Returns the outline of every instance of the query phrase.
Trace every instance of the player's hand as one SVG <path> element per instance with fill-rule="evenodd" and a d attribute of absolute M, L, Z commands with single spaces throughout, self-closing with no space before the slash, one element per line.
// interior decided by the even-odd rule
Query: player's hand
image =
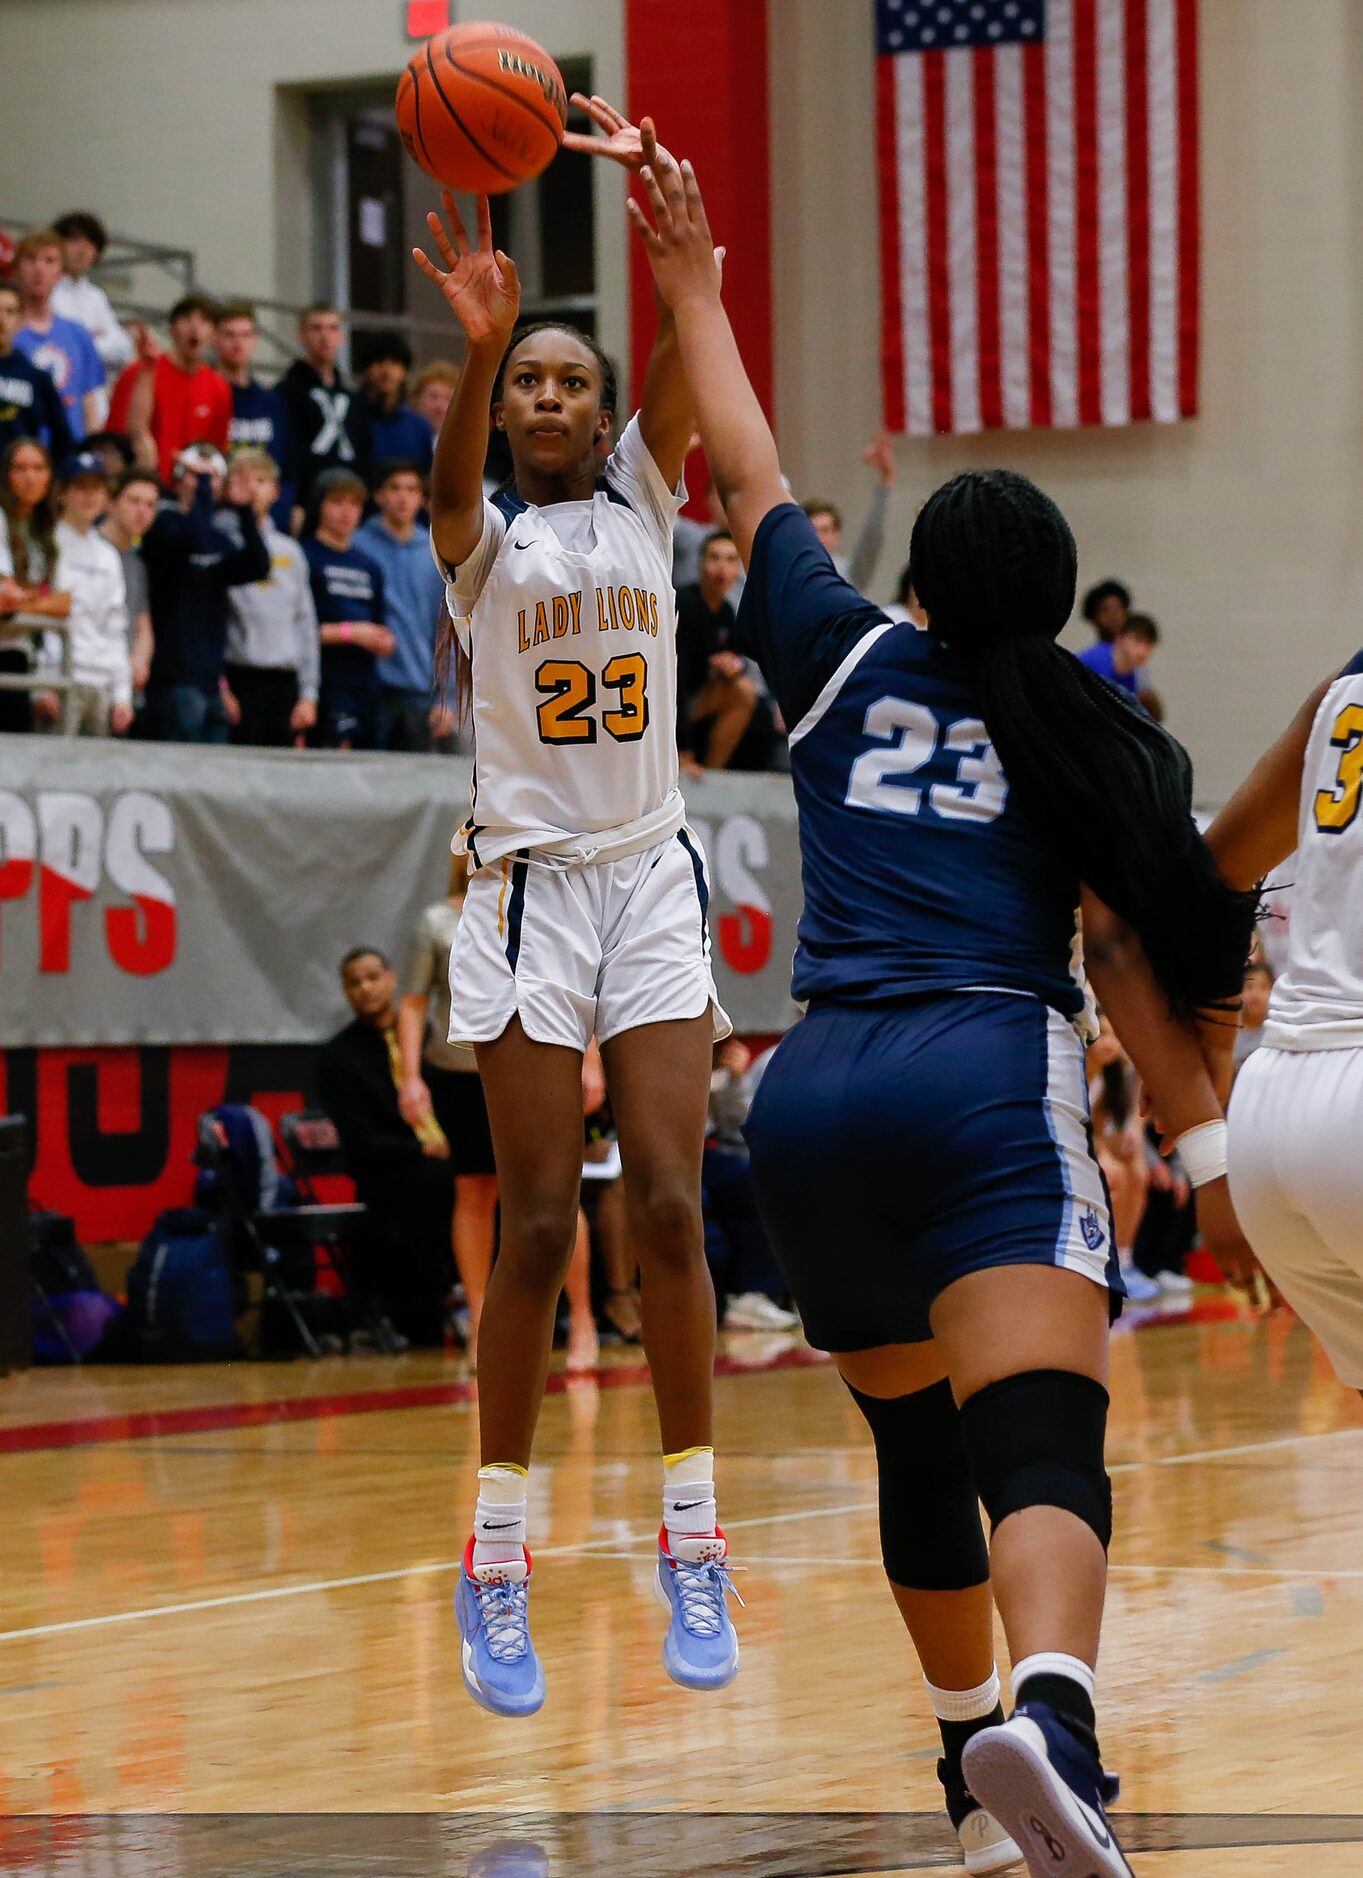
<path fill-rule="evenodd" d="M 252 489 L 250 472 L 239 463 L 233 462 L 229 466 L 223 490 L 223 499 L 230 507 L 252 507 Z"/>
<path fill-rule="evenodd" d="M 226 721 L 230 726 L 235 727 L 239 726 L 241 719 L 241 709 L 239 701 L 227 685 L 223 684 L 220 688 L 220 696 Z"/>
<path fill-rule="evenodd" d="M 110 717 L 110 728 L 113 735 L 122 735 L 127 732 L 133 722 L 133 709 L 130 703 L 116 702 L 111 706 Z"/>
<path fill-rule="evenodd" d="M 422 1142 L 422 1153 L 427 1158 L 444 1161 L 451 1159 L 451 1151 L 449 1142 L 442 1138 L 436 1138 Z"/>
<path fill-rule="evenodd" d="M 712 676 L 726 680 L 734 680 L 744 675 L 745 665 L 742 656 L 730 650 L 722 650 L 711 655 L 707 665 Z"/>
<path fill-rule="evenodd" d="M 720 1045 L 718 1053 L 718 1065 L 731 1076 L 736 1078 L 745 1075 L 752 1063 L 752 1052 L 748 1045 L 737 1037 L 731 1036 Z"/>
<path fill-rule="evenodd" d="M 657 141 L 654 120 L 645 116 L 637 128 L 620 112 L 603 98 L 574 93 L 571 101 L 588 115 L 603 135 L 564 132 L 561 147 L 593 156 L 602 156 L 618 162 L 629 171 L 636 173 L 646 166 L 670 165 L 675 168 L 675 160 Z"/>
<path fill-rule="evenodd" d="M 892 445 L 888 433 L 882 432 L 868 444 L 863 452 L 863 461 L 875 470 L 881 482 L 888 487 L 895 482 L 896 466 Z"/>
<path fill-rule="evenodd" d="M 434 704 L 428 713 L 427 724 L 431 736 L 436 739 L 444 739 L 453 734 L 455 727 L 455 718 L 453 709 L 447 704 Z"/>
<path fill-rule="evenodd" d="M 300 700 L 294 706 L 290 716 L 290 730 L 295 733 L 303 734 L 315 728 L 317 718 L 317 705 L 315 700 Z"/>
<path fill-rule="evenodd" d="M 39 691 L 32 696 L 32 713 L 40 722 L 57 723 L 61 713 L 61 702 L 57 694 L 51 691 Z"/>
<path fill-rule="evenodd" d="M 1205 1246 L 1229 1284 L 1254 1302 L 1264 1289 L 1262 1267 L 1245 1237 L 1234 1212 L 1227 1178 L 1222 1176 L 1200 1187 L 1197 1194 L 1198 1222 Z"/>
<path fill-rule="evenodd" d="M 404 1079 L 399 1091 L 399 1109 L 403 1120 L 410 1126 L 416 1127 L 432 1113 L 432 1102 L 429 1089 L 420 1076 Z"/>
<path fill-rule="evenodd" d="M 505 253 L 493 249 L 489 200 L 484 196 L 477 199 L 478 246 L 472 249 L 453 195 L 446 189 L 440 197 L 451 227 L 448 233 L 440 215 L 432 211 L 426 220 L 445 269 L 437 268 L 420 248 L 412 249 L 414 261 L 443 294 L 472 345 L 500 346 L 504 350 L 517 321 L 520 307 L 520 283 L 515 264 Z"/>
<path fill-rule="evenodd" d="M 704 767 L 691 752 L 684 752 L 679 754 L 679 767 L 682 775 L 693 781 L 703 780 L 707 774 Z"/>
<path fill-rule="evenodd" d="M 719 301 L 722 282 L 723 249 L 715 249 L 693 167 L 685 159 L 679 167 L 670 164 L 658 171 L 649 166 L 640 172 L 648 193 L 652 217 L 631 197 L 626 208 L 643 242 L 661 301 L 672 310 L 691 297 Z"/>

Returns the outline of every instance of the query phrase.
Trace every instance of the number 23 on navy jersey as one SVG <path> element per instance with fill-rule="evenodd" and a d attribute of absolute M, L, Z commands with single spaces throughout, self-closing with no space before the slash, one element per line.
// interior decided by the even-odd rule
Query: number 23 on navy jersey
<path fill-rule="evenodd" d="M 1014 800 L 973 696 L 966 668 L 942 643 L 910 622 L 892 623 L 839 576 L 801 509 L 789 504 L 770 511 L 758 529 L 739 615 L 737 641 L 761 665 L 790 727 L 791 763 L 799 813 L 805 902 L 793 986 L 796 997 L 861 1002 L 984 986 L 1034 995 L 1071 1017 L 1084 1008 L 1075 937 L 1079 884 Z"/>

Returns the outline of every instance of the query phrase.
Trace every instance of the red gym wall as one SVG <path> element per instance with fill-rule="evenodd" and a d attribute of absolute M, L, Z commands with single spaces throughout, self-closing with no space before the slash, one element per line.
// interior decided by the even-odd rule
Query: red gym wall
<path fill-rule="evenodd" d="M 716 243 L 725 246 L 724 299 L 750 376 L 764 408 L 771 414 L 773 326 L 769 166 L 768 0 L 625 0 L 627 111 L 633 119 L 652 112 L 662 140 L 676 157 L 694 157 Z M 647 263 L 636 237 L 631 236 L 631 337 L 634 396 L 639 395 L 655 328 L 654 296 Z M 690 479 L 693 495 L 704 495 L 694 475 Z"/>

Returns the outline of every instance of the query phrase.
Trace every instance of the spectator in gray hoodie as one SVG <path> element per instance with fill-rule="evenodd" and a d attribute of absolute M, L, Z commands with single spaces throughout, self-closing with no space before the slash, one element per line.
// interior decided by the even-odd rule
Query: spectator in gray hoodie
<path fill-rule="evenodd" d="M 287 748 L 316 724 L 320 656 L 318 627 L 307 562 L 297 542 L 276 527 L 270 514 L 280 495 L 281 470 L 264 450 L 247 449 L 234 453 L 233 468 L 248 491 L 272 568 L 266 581 L 230 588 L 225 700 L 234 744 Z M 219 524 L 234 528 L 234 518 L 219 516 Z"/>

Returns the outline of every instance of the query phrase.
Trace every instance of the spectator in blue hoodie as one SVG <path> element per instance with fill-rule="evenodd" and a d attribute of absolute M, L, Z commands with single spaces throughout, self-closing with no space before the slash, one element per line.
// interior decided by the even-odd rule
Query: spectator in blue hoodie
<path fill-rule="evenodd" d="M 377 561 L 354 542 L 367 499 L 367 485 L 354 471 L 332 467 L 317 477 L 303 545 L 310 569 L 313 596 L 320 629 L 321 663 L 317 740 L 323 747 L 368 750 L 380 748 L 382 690 L 378 662 L 395 652 L 395 638 L 386 624 L 385 581 Z"/>
<path fill-rule="evenodd" d="M 280 494 L 270 515 L 276 527 L 288 533 L 295 494 L 290 462 L 289 432 L 284 400 L 278 390 L 261 384 L 253 374 L 253 361 L 259 341 L 254 309 L 248 301 L 233 301 L 219 307 L 215 331 L 215 349 L 219 371 L 232 388 L 232 411 L 229 433 L 232 450 L 249 449 L 265 453 L 280 469 Z"/>
<path fill-rule="evenodd" d="M 426 498 L 425 482 L 416 461 L 397 459 L 383 466 L 375 496 L 379 512 L 364 523 L 355 539 L 382 568 L 386 623 L 395 641 L 394 651 L 377 666 L 382 686 L 380 729 L 381 747 L 392 750 L 423 752 L 450 741 L 454 725 L 451 709 L 434 698 L 434 647 L 445 604 L 444 580 L 431 554 L 429 529 L 419 520 Z"/>
<path fill-rule="evenodd" d="M 191 444 L 174 465 L 173 501 L 163 504 L 142 542 L 155 644 L 146 696 L 146 732 L 153 738 L 171 742 L 226 743 L 230 724 L 223 695 L 228 623 L 229 588 L 270 579 L 271 559 L 258 527 L 248 488 L 239 475 L 229 479 L 222 457 L 211 445 Z M 236 540 L 215 525 L 214 512 L 223 493 L 239 524 Z"/>
<path fill-rule="evenodd" d="M 356 347 L 362 362 L 361 376 L 368 405 L 374 464 L 379 468 L 389 461 L 413 460 L 422 475 L 429 474 L 433 459 L 434 436 L 428 423 L 405 403 L 412 353 L 405 339 L 395 332 L 380 332 L 367 335 Z"/>

